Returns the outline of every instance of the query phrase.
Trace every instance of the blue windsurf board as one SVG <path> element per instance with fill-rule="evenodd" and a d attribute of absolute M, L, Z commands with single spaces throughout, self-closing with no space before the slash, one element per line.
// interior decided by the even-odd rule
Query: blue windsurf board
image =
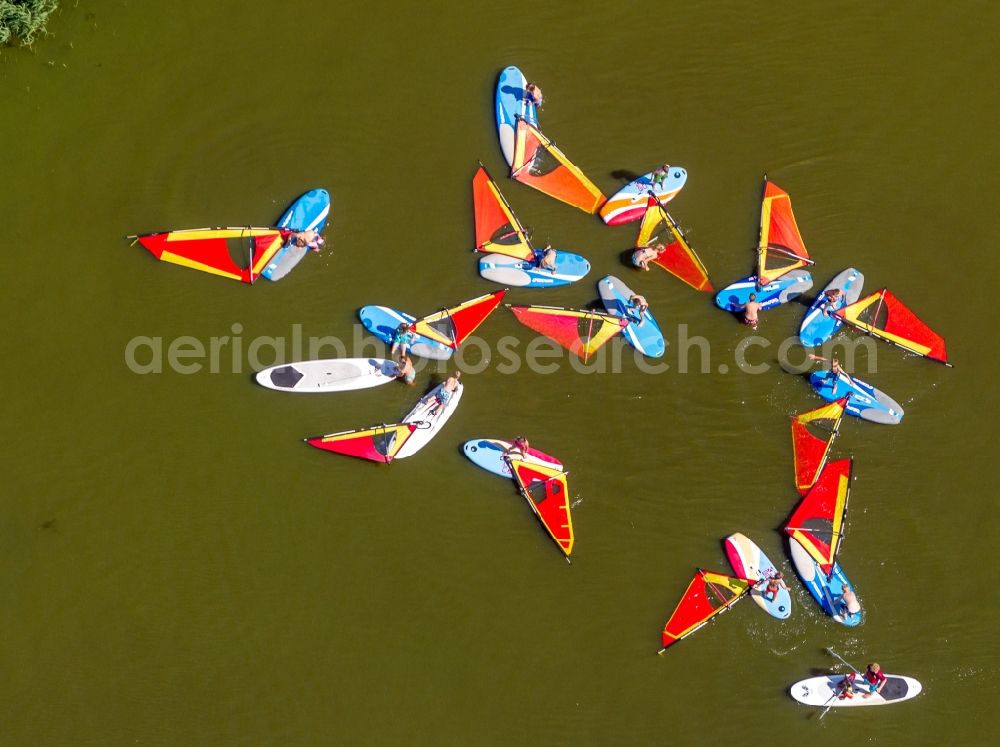
<path fill-rule="evenodd" d="M 766 310 L 786 303 L 812 287 L 813 283 L 810 272 L 799 269 L 789 272 L 761 288 L 757 287 L 757 277 L 752 275 L 735 282 L 719 291 L 714 299 L 718 307 L 730 312 L 739 312 L 748 301 L 751 294 L 755 294 L 761 310 Z"/>
<path fill-rule="evenodd" d="M 626 340 L 641 353 L 649 357 L 659 358 L 664 355 L 666 344 L 664 337 L 654 317 L 647 308 L 640 316 L 629 303 L 629 299 L 634 293 L 624 282 L 612 275 L 607 275 L 598 282 L 599 295 L 607 311 L 614 316 L 624 318 L 630 323 L 622 330 Z"/>
<path fill-rule="evenodd" d="M 904 410 L 895 400 L 866 382 L 855 377 L 844 374 L 835 375 L 831 370 L 813 372 L 810 376 L 810 383 L 817 394 L 827 401 L 832 402 L 848 395 L 848 401 L 845 409 L 848 414 L 873 422 L 883 424 L 899 424 L 904 414 Z"/>
<path fill-rule="evenodd" d="M 831 313 L 859 299 L 864 281 L 864 275 L 853 267 L 844 270 L 832 279 L 816 297 L 806 313 L 800 327 L 800 340 L 802 345 L 806 347 L 820 346 L 834 336 L 843 323 Z M 825 293 L 835 289 L 842 291 L 840 297 L 834 302 L 828 302 Z"/>
<path fill-rule="evenodd" d="M 403 312 L 385 306 L 365 306 L 359 312 L 359 317 L 367 331 L 390 346 L 396 331 L 403 322 L 412 323 L 416 318 Z M 453 349 L 437 341 L 417 334 L 409 351 L 414 355 L 437 360 L 448 360 L 452 355 Z"/>
<path fill-rule="evenodd" d="M 534 103 L 526 99 L 525 86 L 529 83 L 522 72 L 515 66 L 509 66 L 501 72 L 497 83 L 495 101 L 495 113 L 501 150 L 508 165 L 512 164 L 513 158 L 516 125 L 518 117 L 524 118 L 530 124 L 538 126 L 536 107 Z"/>
<path fill-rule="evenodd" d="M 561 286 L 575 282 L 585 276 L 591 269 L 590 262 L 580 255 L 568 252 L 557 250 L 555 261 L 556 267 L 555 272 L 538 267 L 538 259 L 542 252 L 536 249 L 536 258 L 534 262 L 494 253 L 483 256 L 479 261 L 479 270 L 482 278 L 510 287 L 543 288 Z"/>
<path fill-rule="evenodd" d="M 846 626 L 853 627 L 859 625 L 863 619 L 863 610 L 849 615 L 841 599 L 844 585 L 852 592 L 856 591 L 837 562 L 833 564 L 833 574 L 828 576 L 795 538 L 789 538 L 791 558 L 796 571 L 806 587 L 822 609 L 836 621 Z"/>
<path fill-rule="evenodd" d="M 329 193 L 324 189 L 313 189 L 296 199 L 278 221 L 276 227 L 297 231 L 314 230 L 321 233 L 325 227 L 329 215 L 331 204 Z M 310 250 L 306 247 L 299 247 L 291 243 L 286 243 L 276 254 L 260 275 L 272 281 L 279 280 L 289 273 L 304 257 Z"/>

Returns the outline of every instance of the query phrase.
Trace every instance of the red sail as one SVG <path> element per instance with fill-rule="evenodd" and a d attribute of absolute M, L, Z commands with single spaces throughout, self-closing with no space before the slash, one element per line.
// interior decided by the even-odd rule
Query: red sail
<path fill-rule="evenodd" d="M 792 514 L 785 528 L 786 533 L 798 542 L 817 562 L 825 573 L 831 574 L 842 537 L 846 515 L 852 469 L 852 459 L 843 459 L 828 464 L 813 487 L 809 491 Z"/>
<path fill-rule="evenodd" d="M 704 625 L 714 616 L 724 611 L 733 605 L 749 591 L 750 585 L 746 580 L 698 569 L 677 606 L 665 625 L 662 634 L 662 644 L 664 649 L 696 631 Z"/>
<path fill-rule="evenodd" d="M 137 237 L 140 244 L 161 260 L 248 283 L 254 282 L 260 273 L 281 247 L 289 232 L 271 228 L 236 227 L 230 228 L 194 229 L 144 235 Z M 234 259 L 234 255 L 241 259 L 241 264 Z"/>
<path fill-rule="evenodd" d="M 535 463 L 529 463 L 512 456 L 510 462 L 518 486 L 547 531 L 567 557 L 571 554 L 574 542 L 574 535 L 570 511 L 567 474 L 559 469 Z"/>
<path fill-rule="evenodd" d="M 647 246 L 653 242 L 662 224 L 668 229 L 670 236 L 664 238 L 665 248 L 652 262 L 669 272 L 693 288 L 700 291 L 712 291 L 713 287 L 708 277 L 707 271 L 700 259 L 688 243 L 681 229 L 654 195 L 647 197 L 647 204 L 636 242 L 636 247 Z"/>
<path fill-rule="evenodd" d="M 478 297 L 420 319 L 415 322 L 417 333 L 450 346 L 456 348 L 475 331 L 504 298 L 508 289 L 505 289 Z"/>
<path fill-rule="evenodd" d="M 629 324 L 627 319 L 598 312 L 539 306 L 511 306 L 511 310 L 520 323 L 552 339 L 585 361 L 595 352 Z"/>
<path fill-rule="evenodd" d="M 390 463 L 413 432 L 420 426 L 417 422 L 389 425 L 381 425 L 306 439 L 309 444 L 319 449 L 378 462 Z"/>
<path fill-rule="evenodd" d="M 948 364 L 944 339 L 922 321 L 889 290 L 883 289 L 863 298 L 835 312 L 834 315 L 856 328 L 897 345 L 907 350 L 943 363 Z"/>
<path fill-rule="evenodd" d="M 793 417 L 791 425 L 796 488 L 803 497 L 815 483 L 822 471 L 833 442 L 839 431 L 839 427 L 848 401 L 848 396 L 837 401 Z"/>
<path fill-rule="evenodd" d="M 595 213 L 606 201 L 605 196 L 541 131 L 523 119 L 518 119 L 515 135 L 515 145 L 511 177 L 557 199 L 591 214 Z"/>
<path fill-rule="evenodd" d="M 790 271 L 811 263 L 792 210 L 789 194 L 766 178 L 762 203 L 757 275 L 759 284 L 767 284 Z"/>

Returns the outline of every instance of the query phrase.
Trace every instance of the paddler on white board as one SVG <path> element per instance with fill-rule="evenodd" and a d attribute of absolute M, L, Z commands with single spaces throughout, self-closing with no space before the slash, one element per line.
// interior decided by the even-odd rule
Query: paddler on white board
<path fill-rule="evenodd" d="M 862 677 L 862 685 L 867 687 L 869 691 L 862 697 L 867 698 L 876 693 L 880 693 L 887 681 L 886 675 L 882 672 L 879 663 L 869 663 Z"/>

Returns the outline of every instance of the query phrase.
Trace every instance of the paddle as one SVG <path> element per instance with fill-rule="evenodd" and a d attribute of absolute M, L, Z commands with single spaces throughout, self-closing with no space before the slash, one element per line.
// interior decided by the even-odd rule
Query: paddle
<path fill-rule="evenodd" d="M 862 673 L 842 657 L 830 648 L 829 647 L 825 649 L 826 653 L 830 654 L 837 658 L 844 664 L 850 668 L 856 674 L 860 675 Z"/>

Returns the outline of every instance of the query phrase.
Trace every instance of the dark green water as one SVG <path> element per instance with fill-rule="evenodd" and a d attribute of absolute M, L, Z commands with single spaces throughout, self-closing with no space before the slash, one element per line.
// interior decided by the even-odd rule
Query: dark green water
<path fill-rule="evenodd" d="M 196 5 L 67 2 L 36 49 L 0 51 L 4 284 L 4 447 L 0 455 L 0 697 L 4 745 L 506 744 L 704 744 L 735 737 L 741 741 L 990 744 L 998 662 L 992 544 L 996 541 L 994 335 L 988 290 L 998 270 L 996 36 L 1000 12 L 994 4 L 810 3 L 788 6 L 553 3 L 275 4 L 230 1 Z M 696 566 L 726 570 L 721 538 L 742 530 L 789 569 L 778 530 L 794 504 L 787 415 L 819 404 L 805 383 L 774 364 L 777 343 L 797 331 L 802 306 L 769 312 L 749 361 L 770 364 L 759 376 L 736 371 L 735 350 L 747 331 L 664 273 L 632 274 L 619 259 L 634 237 L 503 178 L 500 187 L 537 238 L 587 255 L 595 271 L 581 284 L 540 294 L 514 290 L 509 301 L 578 306 L 596 298 L 593 280 L 617 272 L 647 297 L 671 340 L 665 374 L 642 374 L 627 355 L 620 373 L 578 374 L 565 361 L 555 374 L 470 372 L 460 411 L 420 456 L 386 468 L 308 450 L 300 437 L 399 417 L 418 395 L 399 386 L 324 398 L 282 396 L 253 386 L 246 355 L 223 359 L 217 373 L 135 375 L 124 363 L 133 337 L 240 337 L 245 350 L 259 336 L 332 335 L 351 340 L 357 307 L 379 302 L 421 313 L 492 289 L 474 273 L 469 183 L 478 158 L 503 177 L 491 109 L 496 74 L 516 63 L 546 91 L 543 128 L 608 194 L 620 184 L 613 171 L 641 172 L 664 159 L 688 168 L 689 183 L 671 206 L 719 286 L 750 270 L 763 171 L 790 192 L 820 285 L 846 265 L 861 267 L 871 290 L 887 284 L 947 338 L 954 371 L 880 345 L 871 379 L 907 408 L 899 428 L 846 421 L 835 452 L 857 458 L 842 561 L 869 612 L 865 626 L 851 631 L 826 619 L 796 580 L 794 616 L 779 624 L 746 602 L 658 658 L 659 633 Z M 121 236 L 162 228 L 271 222 L 300 191 L 325 185 L 334 197 L 330 247 L 280 283 L 248 287 L 155 261 Z M 569 567 L 510 486 L 470 466 L 457 447 L 469 437 L 524 434 L 569 466 L 577 544 Z M 786 695 L 789 683 L 835 664 L 823 647 L 921 679 L 926 691 L 914 704 L 830 714 L 821 722 Z M 679 324 L 711 344 L 710 373 L 678 372 Z M 483 340 L 532 337 L 502 309 L 481 328 Z"/>

